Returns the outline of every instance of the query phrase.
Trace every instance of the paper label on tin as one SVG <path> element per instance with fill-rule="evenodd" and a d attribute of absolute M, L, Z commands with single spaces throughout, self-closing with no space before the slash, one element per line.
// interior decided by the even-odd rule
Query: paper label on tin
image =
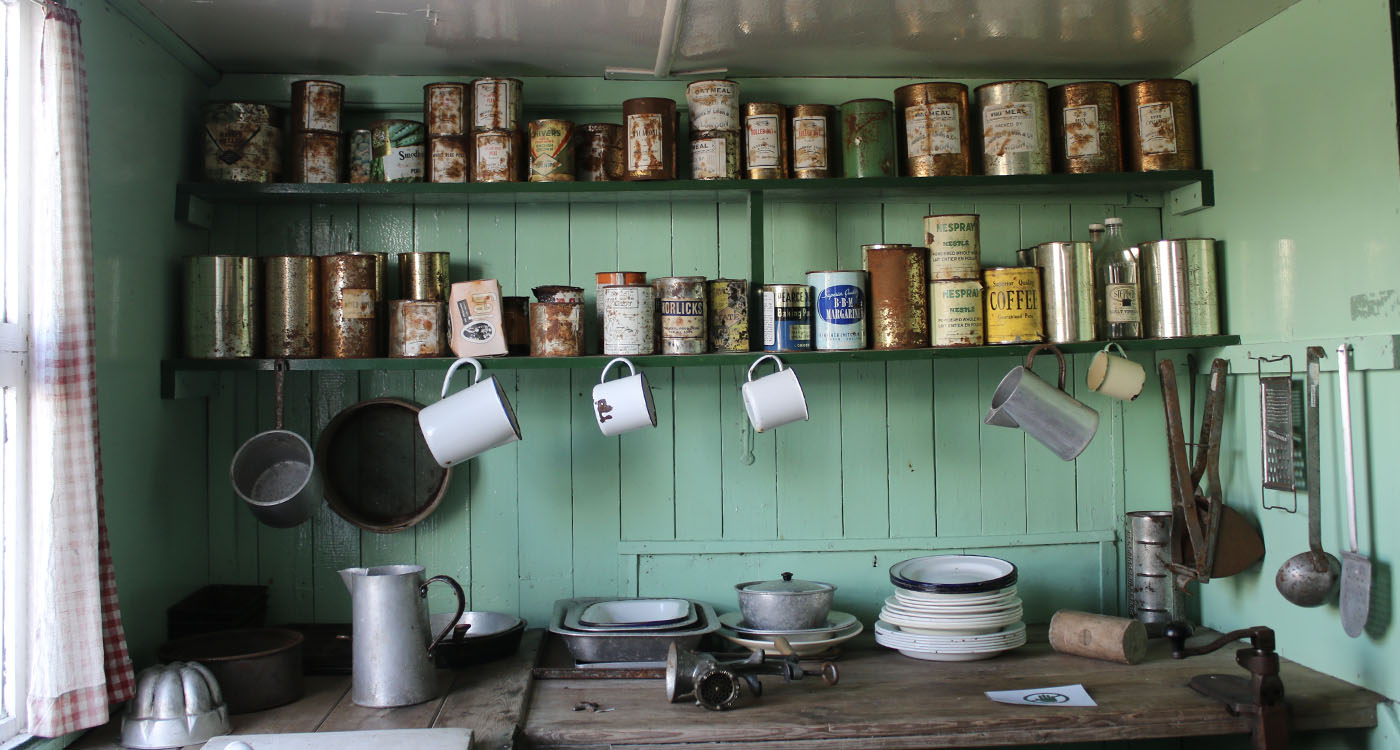
<path fill-rule="evenodd" d="M 1100 154 L 1098 105 L 1090 105 L 1067 107 L 1063 110 L 1066 155 L 1070 158 L 1095 156 Z"/>
<path fill-rule="evenodd" d="M 793 119 L 794 169 L 803 170 L 811 169 L 819 170 L 828 168 L 827 118 L 819 117 L 798 117 Z"/>
<path fill-rule="evenodd" d="M 554 157 L 548 154 L 538 154 L 533 157 L 531 165 L 531 171 L 533 175 L 544 176 L 548 176 L 556 173 L 559 169 L 560 165 L 560 161 Z"/>
<path fill-rule="evenodd" d="M 933 330 L 933 346 L 959 345 L 981 345 L 983 341 L 983 317 L 982 286 L 978 281 L 964 282 L 949 282 L 931 283 L 930 290 Z"/>
<path fill-rule="evenodd" d="M 346 319 L 368 319 L 374 317 L 374 296 L 373 289 L 364 289 L 346 288 L 341 291 L 342 305 L 342 317 Z"/>
<path fill-rule="evenodd" d="M 661 335 L 663 339 L 691 339 L 704 338 L 706 318 L 704 301 L 691 299 L 661 299 L 660 307 Z"/>
<path fill-rule="evenodd" d="M 627 114 L 627 168 L 628 172 L 661 170 L 664 164 L 663 153 L 663 115 L 659 113 Z"/>
<path fill-rule="evenodd" d="M 1141 323 L 1140 309 L 1138 299 L 1138 287 L 1134 284 L 1110 284 L 1105 284 L 1105 315 L 1108 323 Z"/>
<path fill-rule="evenodd" d="M 816 307 L 821 320 L 833 325 L 844 326 L 854 326 L 863 322 L 864 304 L 864 293 L 860 287 L 853 285 L 834 285 L 819 289 L 816 296 Z"/>
<path fill-rule="evenodd" d="M 484 142 L 478 138 L 476 153 L 476 167 L 478 175 L 494 176 L 508 174 L 511 152 L 508 139 L 494 138 Z"/>
<path fill-rule="evenodd" d="M 337 86 L 313 83 L 305 85 L 304 129 L 311 130 L 340 131 L 340 98 L 342 89 Z"/>
<path fill-rule="evenodd" d="M 697 179 L 720 179 L 734 176 L 726 174 L 726 149 L 724 139 L 720 138 L 694 139 L 691 144 L 692 148 L 692 178 Z"/>
<path fill-rule="evenodd" d="M 976 278 L 980 270 L 980 244 L 978 220 L 976 216 L 938 216 L 925 218 L 925 245 L 930 251 L 930 278 L 935 280 Z"/>
<path fill-rule="evenodd" d="M 763 339 L 763 346 L 774 346 L 776 342 L 775 299 L 774 292 L 764 290 L 761 294 L 762 305 Z"/>
<path fill-rule="evenodd" d="M 737 84 L 716 82 L 711 84 L 688 87 L 687 96 L 691 123 L 694 130 L 700 132 L 715 130 L 738 130 Z"/>
<path fill-rule="evenodd" d="M 1003 157 L 1010 154 L 1032 152 L 1036 151 L 1037 132 L 1035 118 L 1035 107 L 1033 102 L 1023 101 L 983 109 L 984 149 L 985 155 L 991 157 Z"/>
<path fill-rule="evenodd" d="M 515 123 L 511 121 L 510 96 L 509 84 L 505 82 L 479 81 L 474 84 L 474 127 L 481 129 L 514 129 Z"/>
<path fill-rule="evenodd" d="M 905 108 L 906 140 L 907 153 L 910 158 L 930 156 L 940 154 L 961 154 L 961 132 L 957 105 L 949 102 L 909 106 Z"/>
<path fill-rule="evenodd" d="M 460 151 L 455 149 L 434 148 L 430 164 L 430 179 L 434 182 L 466 182 L 468 177 L 466 169 L 466 155 Z"/>
<path fill-rule="evenodd" d="M 754 115 L 745 119 L 746 135 L 747 167 L 751 169 L 758 168 L 777 168 L 781 166 L 782 147 L 779 126 L 779 117 L 775 115 Z"/>
<path fill-rule="evenodd" d="M 1177 140 L 1173 104 L 1169 102 L 1155 102 L 1141 105 L 1138 108 L 1140 150 L 1144 155 L 1171 154 L 1177 153 Z"/>
<path fill-rule="evenodd" d="M 390 148 L 388 153 L 383 158 L 383 166 L 385 177 L 388 181 L 400 181 L 412 179 L 422 179 L 424 172 L 423 145 L 415 145 Z"/>

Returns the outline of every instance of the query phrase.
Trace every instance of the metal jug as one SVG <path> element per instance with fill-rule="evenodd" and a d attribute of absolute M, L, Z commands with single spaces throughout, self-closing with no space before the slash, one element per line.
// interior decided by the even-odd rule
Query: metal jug
<path fill-rule="evenodd" d="M 379 708 L 413 705 L 436 697 L 437 689 L 431 655 L 436 646 L 448 637 L 465 610 L 465 595 L 459 584 L 449 576 L 440 575 L 424 580 L 424 567 L 416 565 L 388 565 L 366 568 L 349 568 L 338 571 L 351 594 L 353 655 L 352 698 L 356 705 Z M 448 582 L 457 597 L 457 613 L 440 634 L 433 638 L 429 626 L 426 598 L 428 585 L 436 581 Z"/>
<path fill-rule="evenodd" d="M 994 392 L 990 407 L 983 420 L 985 424 L 1020 428 L 1043 444 L 1064 461 L 1074 460 L 1087 446 L 1097 430 L 1100 415 L 1065 392 L 1066 364 L 1062 353 L 1052 345 L 1042 344 L 1033 348 L 1027 355 L 1024 366 L 1015 367 L 1001 381 Z M 1058 390 L 1034 374 L 1031 370 L 1035 356 L 1044 349 L 1057 355 L 1059 366 Z"/>

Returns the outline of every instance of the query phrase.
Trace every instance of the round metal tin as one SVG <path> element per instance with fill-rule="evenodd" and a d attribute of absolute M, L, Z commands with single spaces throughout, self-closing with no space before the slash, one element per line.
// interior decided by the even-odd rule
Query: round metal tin
<path fill-rule="evenodd" d="M 625 178 L 624 143 L 625 139 L 623 126 L 611 123 L 587 123 L 576 127 L 575 136 L 579 142 L 575 149 L 576 175 L 578 181 L 619 181 Z"/>
<path fill-rule="evenodd" d="M 406 120 L 383 120 L 372 123 L 371 128 L 372 150 L 371 175 L 372 182 L 423 182 L 425 175 L 424 158 L 425 154 L 423 126 L 421 122 Z"/>
<path fill-rule="evenodd" d="M 337 132 L 300 131 L 292 133 L 290 141 L 290 168 L 287 175 L 287 181 L 301 183 L 337 183 L 341 181 L 342 169 L 342 148 L 343 136 Z"/>
<path fill-rule="evenodd" d="M 1032 248 L 1033 264 L 1040 270 L 1041 292 L 1045 339 L 1055 343 L 1066 343 L 1095 340 L 1095 308 L 1091 244 L 1087 242 L 1048 242 Z"/>
<path fill-rule="evenodd" d="M 625 153 L 625 180 L 658 180 L 675 178 L 676 128 L 677 114 L 675 101 L 667 98 L 644 97 L 624 100 L 623 109 L 626 130 Z"/>
<path fill-rule="evenodd" d="M 741 176 L 739 165 L 739 135 L 737 131 L 707 131 L 694 134 L 691 141 L 691 178 L 699 180 L 735 179 Z"/>
<path fill-rule="evenodd" d="M 376 254 L 355 253 L 324 256 L 320 257 L 322 290 L 321 356 L 335 358 L 364 358 L 376 356 L 378 350 L 377 339 L 376 300 Z"/>
<path fill-rule="evenodd" d="M 1160 240 L 1141 244 L 1137 249 L 1141 265 L 1142 281 L 1142 312 L 1145 338 L 1178 338 L 1190 335 L 1190 301 L 1188 277 L 1188 256 L 1186 242 L 1178 240 Z"/>
<path fill-rule="evenodd" d="M 815 179 L 831 177 L 838 173 L 836 165 L 836 153 L 837 116 L 835 107 L 823 104 L 802 104 L 791 107 L 789 115 L 789 129 L 792 145 L 790 159 L 793 176 L 800 179 Z"/>
<path fill-rule="evenodd" d="M 187 256 L 184 261 L 184 287 L 183 310 L 184 349 L 186 357 L 202 359 L 252 357 L 257 355 L 260 341 L 258 322 L 260 307 L 260 291 L 258 258 L 244 256 L 217 255 L 213 256 Z"/>
<path fill-rule="evenodd" d="M 1049 90 L 1053 167 L 1056 172 L 1079 173 L 1120 172 L 1123 167 L 1121 130 L 1119 112 L 1119 87 L 1111 82 L 1091 81 L 1055 86 Z"/>
<path fill-rule="evenodd" d="M 717 352 L 745 352 L 750 351 L 748 281 L 740 279 L 713 279 L 706 282 L 709 314 L 708 329 L 710 348 Z"/>
<path fill-rule="evenodd" d="M 986 84 L 975 88 L 981 134 L 983 172 L 988 175 L 1049 175 L 1051 167 L 1047 85 L 1040 81 L 1017 80 Z"/>
<path fill-rule="evenodd" d="M 863 267 L 869 274 L 869 304 L 873 349 L 899 349 L 922 348 L 930 345 L 927 248 L 901 244 L 871 244 L 862 246 Z"/>
<path fill-rule="evenodd" d="M 530 354 L 534 357 L 572 357 L 582 355 L 583 322 L 583 304 L 579 302 L 530 302 Z"/>
<path fill-rule="evenodd" d="M 520 80 L 511 78 L 482 78 L 472 81 L 472 127 L 473 131 L 486 130 L 503 130 L 520 131 L 522 122 L 523 84 Z"/>
<path fill-rule="evenodd" d="M 805 284 L 773 284 L 761 287 L 760 293 L 763 327 L 763 350 L 770 352 L 809 351 L 813 348 L 812 333 L 812 301 L 811 288 Z"/>
<path fill-rule="evenodd" d="M 949 215 L 931 215 L 924 218 L 925 245 L 930 250 L 929 271 L 931 280 L 980 279 L 981 264 L 979 214 L 953 214 Z"/>
<path fill-rule="evenodd" d="M 1124 162 L 1128 171 L 1190 170 L 1199 168 L 1199 161 L 1193 88 L 1191 82 L 1179 79 L 1155 79 L 1128 84 L 1122 87 L 1124 134 Z"/>
<path fill-rule="evenodd" d="M 428 136 L 440 135 L 463 136 L 469 132 L 467 113 L 470 96 L 467 82 L 438 82 L 426 84 L 423 88 L 424 94 L 424 121 Z"/>
<path fill-rule="evenodd" d="M 372 179 L 372 163 L 373 159 L 372 136 L 371 131 L 367 129 L 357 129 L 349 133 L 346 155 L 348 182 L 355 184 L 369 183 Z"/>
<path fill-rule="evenodd" d="M 441 300 L 394 300 L 389 302 L 388 357 L 400 358 L 441 357 L 447 354 L 446 335 L 445 302 Z"/>
<path fill-rule="evenodd" d="M 574 181 L 575 160 L 574 125 L 571 121 L 556 119 L 542 119 L 529 122 L 529 182 L 561 182 Z"/>
<path fill-rule="evenodd" d="M 203 105 L 200 110 L 204 127 L 202 142 L 204 180 L 214 182 L 272 182 L 282 175 L 282 110 L 272 106 L 242 102 L 217 102 Z"/>
<path fill-rule="evenodd" d="M 840 104 L 843 176 L 850 178 L 895 176 L 897 163 L 893 122 L 893 102 L 881 99 L 855 99 Z"/>
<path fill-rule="evenodd" d="M 1214 239 L 1204 238 L 1190 238 L 1175 240 L 1186 244 L 1186 253 L 1188 294 L 1190 309 L 1190 336 L 1217 336 L 1221 330 L 1219 315 L 1217 274 L 1216 265 L 1216 243 Z"/>
<path fill-rule="evenodd" d="M 931 281 L 929 287 L 930 311 L 932 331 L 932 347 L 969 346 L 981 346 L 984 341 L 983 296 L 983 284 L 978 279 Z"/>
<path fill-rule="evenodd" d="M 465 183 L 470 181 L 472 163 L 471 154 L 471 141 L 469 136 L 449 135 L 429 135 L 428 139 L 427 156 L 428 181 L 434 183 Z"/>
<path fill-rule="evenodd" d="M 473 132 L 473 161 L 472 182 L 520 182 L 520 145 L 523 139 L 520 133 L 507 130 L 485 130 Z"/>
<path fill-rule="evenodd" d="M 314 358 L 320 355 L 320 291 L 318 261 L 316 257 L 304 255 L 284 255 L 262 257 L 264 283 L 263 296 L 266 312 L 263 347 L 264 356 L 272 358 Z"/>
<path fill-rule="evenodd" d="M 326 131 L 338 133 L 341 129 L 341 120 L 344 86 L 337 82 L 321 80 L 300 80 L 291 83 L 291 129 L 294 134 L 299 131 Z"/>
<path fill-rule="evenodd" d="M 450 297 L 450 252 L 413 252 L 398 254 L 399 278 L 399 298 L 410 300 L 434 300 L 446 302 Z"/>
<path fill-rule="evenodd" d="M 964 176 L 972 174 L 971 161 L 972 157 L 971 138 L 968 115 L 969 94 L 966 85 L 949 82 L 927 82 L 905 85 L 894 90 L 896 140 L 899 156 L 900 174 L 907 176 Z"/>
<path fill-rule="evenodd" d="M 738 131 L 740 127 L 739 110 L 739 84 L 731 80 L 700 80 L 689 83 L 686 87 L 686 96 L 691 133 L 698 133 L 719 130 Z"/>
<path fill-rule="evenodd" d="M 705 300 L 705 278 L 700 276 L 658 277 L 651 282 L 656 292 L 660 347 L 660 354 L 702 354 L 707 350 L 707 316 Z"/>
<path fill-rule="evenodd" d="M 640 272 L 611 271 L 613 272 L 595 272 L 595 321 L 596 329 L 591 339 L 590 347 L 594 350 L 601 351 L 604 332 L 604 321 L 603 288 L 607 286 L 631 286 L 647 284 L 646 273 Z"/>
<path fill-rule="evenodd" d="M 813 349 L 824 351 L 864 349 L 867 345 L 866 304 L 867 272 L 859 270 L 839 270 L 835 271 L 815 271 L 806 273 L 807 285 L 812 288 L 813 302 Z"/>
<path fill-rule="evenodd" d="M 788 177 L 788 139 L 786 110 L 782 104 L 770 102 L 748 102 L 744 107 L 745 170 L 749 179 L 779 179 Z"/>
<path fill-rule="evenodd" d="M 1039 268 L 1033 267 L 998 267 L 985 269 L 983 273 L 986 288 L 984 313 L 987 344 L 1037 343 L 1044 340 L 1040 293 Z"/>
<path fill-rule="evenodd" d="M 654 288 L 647 284 L 607 285 L 599 290 L 599 306 L 602 310 L 603 324 L 603 338 L 602 353 L 606 355 L 647 355 L 655 352 L 654 329 L 656 309 Z"/>

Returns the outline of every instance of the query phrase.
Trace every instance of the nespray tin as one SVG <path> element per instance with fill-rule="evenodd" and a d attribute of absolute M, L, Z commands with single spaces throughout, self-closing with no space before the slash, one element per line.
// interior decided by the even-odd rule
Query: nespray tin
<path fill-rule="evenodd" d="M 751 179 L 779 179 L 787 177 L 788 167 L 787 159 L 788 143 L 786 110 L 782 104 L 771 102 L 750 102 L 744 105 L 744 134 L 746 175 Z"/>
<path fill-rule="evenodd" d="M 984 343 L 983 285 L 979 279 L 961 280 L 938 280 L 930 282 L 929 290 L 932 343 L 933 347 L 980 346 Z"/>
<path fill-rule="evenodd" d="M 571 121 L 556 119 L 542 119 L 529 122 L 529 182 L 563 182 L 574 181 L 575 160 L 574 125 Z"/>
<path fill-rule="evenodd" d="M 663 277 L 653 280 L 652 285 L 656 292 L 660 347 L 660 354 L 702 354 L 707 350 L 707 317 L 705 301 L 705 278 L 701 276 Z"/>
<path fill-rule="evenodd" d="M 790 158 L 793 176 L 800 179 L 828 178 L 838 174 L 836 169 L 837 117 L 835 107 L 823 104 L 802 104 L 791 107 L 789 116 L 792 151 Z"/>
<path fill-rule="evenodd" d="M 622 284 L 602 287 L 599 291 L 599 306 L 602 311 L 603 323 L 603 336 L 602 353 L 606 355 L 648 355 L 654 353 L 655 291 L 650 284 Z"/>
<path fill-rule="evenodd" d="M 707 283 L 708 309 L 709 314 L 708 329 L 711 349 L 717 352 L 746 352 L 750 351 L 748 283 L 745 279 L 711 279 Z"/>
<path fill-rule="evenodd" d="M 922 348 L 930 345 L 928 290 L 927 248 L 901 244 L 870 244 L 862 246 L 863 269 L 869 273 L 869 316 L 871 321 L 872 343 L 874 349 L 899 349 Z"/>
<path fill-rule="evenodd" d="M 859 270 L 810 271 L 806 275 L 807 285 L 812 288 L 813 304 L 813 349 L 825 351 L 863 349 L 867 347 L 866 304 L 867 272 Z"/>
<path fill-rule="evenodd" d="M 260 339 L 258 322 L 261 307 L 258 258 L 244 256 L 217 255 L 213 256 L 187 256 L 184 261 L 184 356 L 201 359 L 253 357 L 257 355 Z"/>
<path fill-rule="evenodd" d="M 372 151 L 371 174 L 372 182 L 423 182 L 425 175 L 425 142 L 422 122 L 406 120 L 381 120 L 371 124 Z"/>
<path fill-rule="evenodd" d="M 1049 90 L 1053 165 L 1055 172 L 1074 173 L 1122 172 L 1122 144 L 1119 111 L 1119 86 L 1110 82 L 1090 81 L 1055 86 Z"/>
<path fill-rule="evenodd" d="M 855 99 L 840 104 L 843 175 L 849 178 L 880 177 L 895 177 L 897 163 L 893 122 L 893 102 L 881 99 Z"/>
<path fill-rule="evenodd" d="M 264 356 L 272 358 L 314 358 L 320 355 L 320 294 L 318 261 L 316 257 L 305 255 L 282 255 L 262 257 L 266 315 L 263 348 Z"/>
<path fill-rule="evenodd" d="M 986 84 L 975 88 L 981 136 L 983 172 L 988 175 L 1048 175 L 1051 169 L 1048 109 L 1048 90 L 1044 81 L 1016 80 Z"/>
<path fill-rule="evenodd" d="M 900 87 L 894 90 L 896 142 L 899 154 L 900 174 L 907 176 L 965 176 L 971 174 L 972 149 L 968 113 L 969 94 L 966 85 L 950 82 L 925 82 Z"/>
<path fill-rule="evenodd" d="M 760 292 L 763 329 L 763 350 L 770 352 L 809 351 L 813 348 L 812 335 L 812 303 L 811 288 L 805 284 L 772 284 L 763 286 Z"/>
<path fill-rule="evenodd" d="M 954 214 L 950 215 L 931 215 L 924 218 L 925 245 L 930 252 L 929 271 L 931 280 L 980 279 L 981 264 L 980 245 L 980 220 L 978 214 Z"/>
<path fill-rule="evenodd" d="M 997 267 L 985 269 L 983 273 L 986 288 L 984 314 L 987 344 L 1039 343 L 1044 340 L 1042 317 L 1039 268 L 1032 267 Z"/>

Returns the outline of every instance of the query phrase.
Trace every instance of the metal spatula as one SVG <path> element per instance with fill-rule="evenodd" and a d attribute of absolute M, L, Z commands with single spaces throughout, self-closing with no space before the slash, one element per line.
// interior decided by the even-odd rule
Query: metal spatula
<path fill-rule="evenodd" d="M 1370 560 L 1358 552 L 1355 488 L 1349 383 L 1349 344 L 1338 346 L 1340 403 L 1343 437 L 1346 486 L 1349 517 L 1349 550 L 1342 550 L 1342 565 L 1340 599 L 1342 624 L 1347 635 L 1357 637 L 1363 632 L 1369 616 L 1370 595 L 1372 582 L 1372 566 Z"/>

